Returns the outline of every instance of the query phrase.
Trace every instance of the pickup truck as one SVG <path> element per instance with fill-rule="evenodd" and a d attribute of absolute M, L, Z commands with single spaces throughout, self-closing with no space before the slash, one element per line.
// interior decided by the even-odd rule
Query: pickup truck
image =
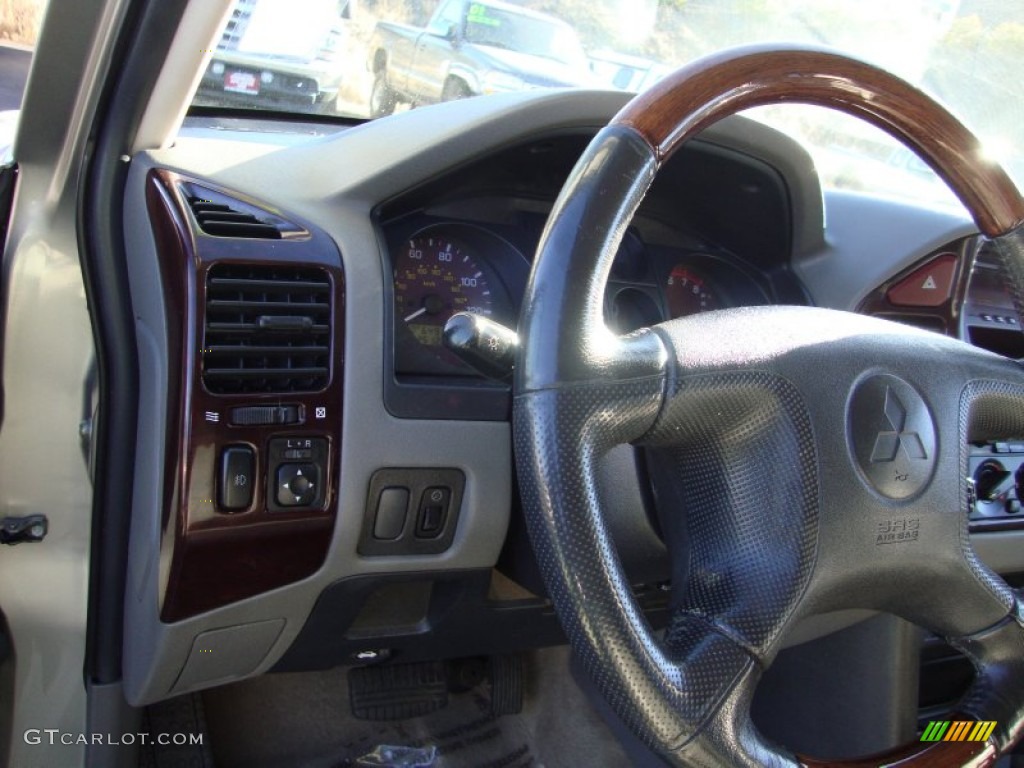
<path fill-rule="evenodd" d="M 368 63 L 374 78 L 369 107 L 373 118 L 391 114 L 399 102 L 422 105 L 488 93 L 538 87 L 553 87 L 596 84 L 578 36 L 572 27 L 560 19 L 497 0 L 443 0 L 425 28 L 378 21 L 371 42 Z"/>

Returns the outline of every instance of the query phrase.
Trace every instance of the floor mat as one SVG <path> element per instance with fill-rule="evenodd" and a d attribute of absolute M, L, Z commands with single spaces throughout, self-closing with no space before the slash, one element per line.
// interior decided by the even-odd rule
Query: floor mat
<path fill-rule="evenodd" d="M 573 766 L 620 766 L 629 764 L 617 742 L 570 675 L 567 649 L 552 649 L 531 654 L 527 666 L 523 714 L 494 717 L 490 712 L 489 692 L 484 687 L 451 696 L 448 707 L 428 715 L 394 722 L 357 721 L 350 714 L 346 669 L 314 673 L 269 675 L 206 692 L 204 697 L 209 733 L 218 768 L 340 768 L 360 765 L 359 759 L 382 747 L 437 748 L 433 768 L 513 768 Z"/>

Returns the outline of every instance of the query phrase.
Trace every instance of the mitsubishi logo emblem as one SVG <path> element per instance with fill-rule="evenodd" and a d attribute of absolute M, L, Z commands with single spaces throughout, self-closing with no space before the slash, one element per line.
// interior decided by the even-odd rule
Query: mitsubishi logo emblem
<path fill-rule="evenodd" d="M 910 459 L 926 460 L 928 456 L 919 433 L 905 430 L 907 418 L 907 409 L 890 387 L 885 388 L 884 415 L 890 426 L 890 430 L 882 430 L 877 434 L 870 460 L 873 463 L 893 462 L 902 448 Z"/>
<path fill-rule="evenodd" d="M 910 383 L 892 374 L 878 373 L 861 379 L 852 387 L 847 406 L 847 435 L 851 457 L 863 480 L 878 493 L 890 499 L 907 499 L 917 494 L 929 481 L 935 470 L 938 444 L 934 420 L 926 401 Z"/>

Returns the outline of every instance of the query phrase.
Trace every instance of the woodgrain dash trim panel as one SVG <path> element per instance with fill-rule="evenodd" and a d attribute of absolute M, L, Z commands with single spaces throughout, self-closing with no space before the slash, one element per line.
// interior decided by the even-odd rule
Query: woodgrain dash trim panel
<path fill-rule="evenodd" d="M 340 253 L 332 239 L 312 226 L 267 205 L 201 180 L 181 177 L 169 171 L 154 170 L 146 180 L 147 205 L 157 246 L 166 310 L 169 373 L 162 518 L 161 572 L 167 575 L 161 586 L 161 619 L 170 623 L 307 578 L 322 566 L 333 534 L 338 493 L 342 403 L 345 285 Z M 207 271 L 219 263 L 246 265 L 280 265 L 323 270 L 332 284 L 330 379 L 326 389 L 312 394 L 212 394 L 206 390 L 201 379 Z M 269 440 L 285 438 L 320 438 L 328 443 L 328 456 L 322 480 L 326 482 L 319 506 L 272 512 L 267 508 Z M 301 233 L 278 241 L 208 236 L 198 229 L 181 191 L 181 182 L 197 184 L 299 224 Z M 231 514 L 217 509 L 216 474 L 219 455 L 226 445 L 251 445 L 257 456 L 253 502 L 248 510 Z M 303 422 L 292 426 L 231 426 L 228 416 L 233 407 L 282 404 L 300 406 Z M 316 419 L 317 408 L 326 408 L 326 418 Z M 218 422 L 207 420 L 207 412 L 219 414 Z"/>

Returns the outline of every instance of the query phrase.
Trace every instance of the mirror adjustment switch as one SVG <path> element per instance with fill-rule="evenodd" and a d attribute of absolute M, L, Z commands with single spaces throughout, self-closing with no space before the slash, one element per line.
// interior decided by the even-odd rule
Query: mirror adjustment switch
<path fill-rule="evenodd" d="M 277 471 L 277 484 L 276 499 L 278 504 L 283 507 L 299 507 L 314 506 L 320 494 L 320 486 L 319 469 L 317 465 L 308 463 L 296 464 L 289 463 L 280 465 Z"/>
<path fill-rule="evenodd" d="M 265 479 L 267 506 L 269 513 L 314 508 L 322 510 L 330 496 L 330 459 L 329 442 L 325 437 L 311 434 L 307 436 L 296 436 L 276 437 L 269 440 L 266 462 L 267 470 Z"/>
<path fill-rule="evenodd" d="M 245 445 L 226 446 L 221 455 L 218 482 L 218 507 L 223 511 L 236 512 L 248 509 L 252 503 L 255 466 L 255 454 L 252 447 Z"/>

